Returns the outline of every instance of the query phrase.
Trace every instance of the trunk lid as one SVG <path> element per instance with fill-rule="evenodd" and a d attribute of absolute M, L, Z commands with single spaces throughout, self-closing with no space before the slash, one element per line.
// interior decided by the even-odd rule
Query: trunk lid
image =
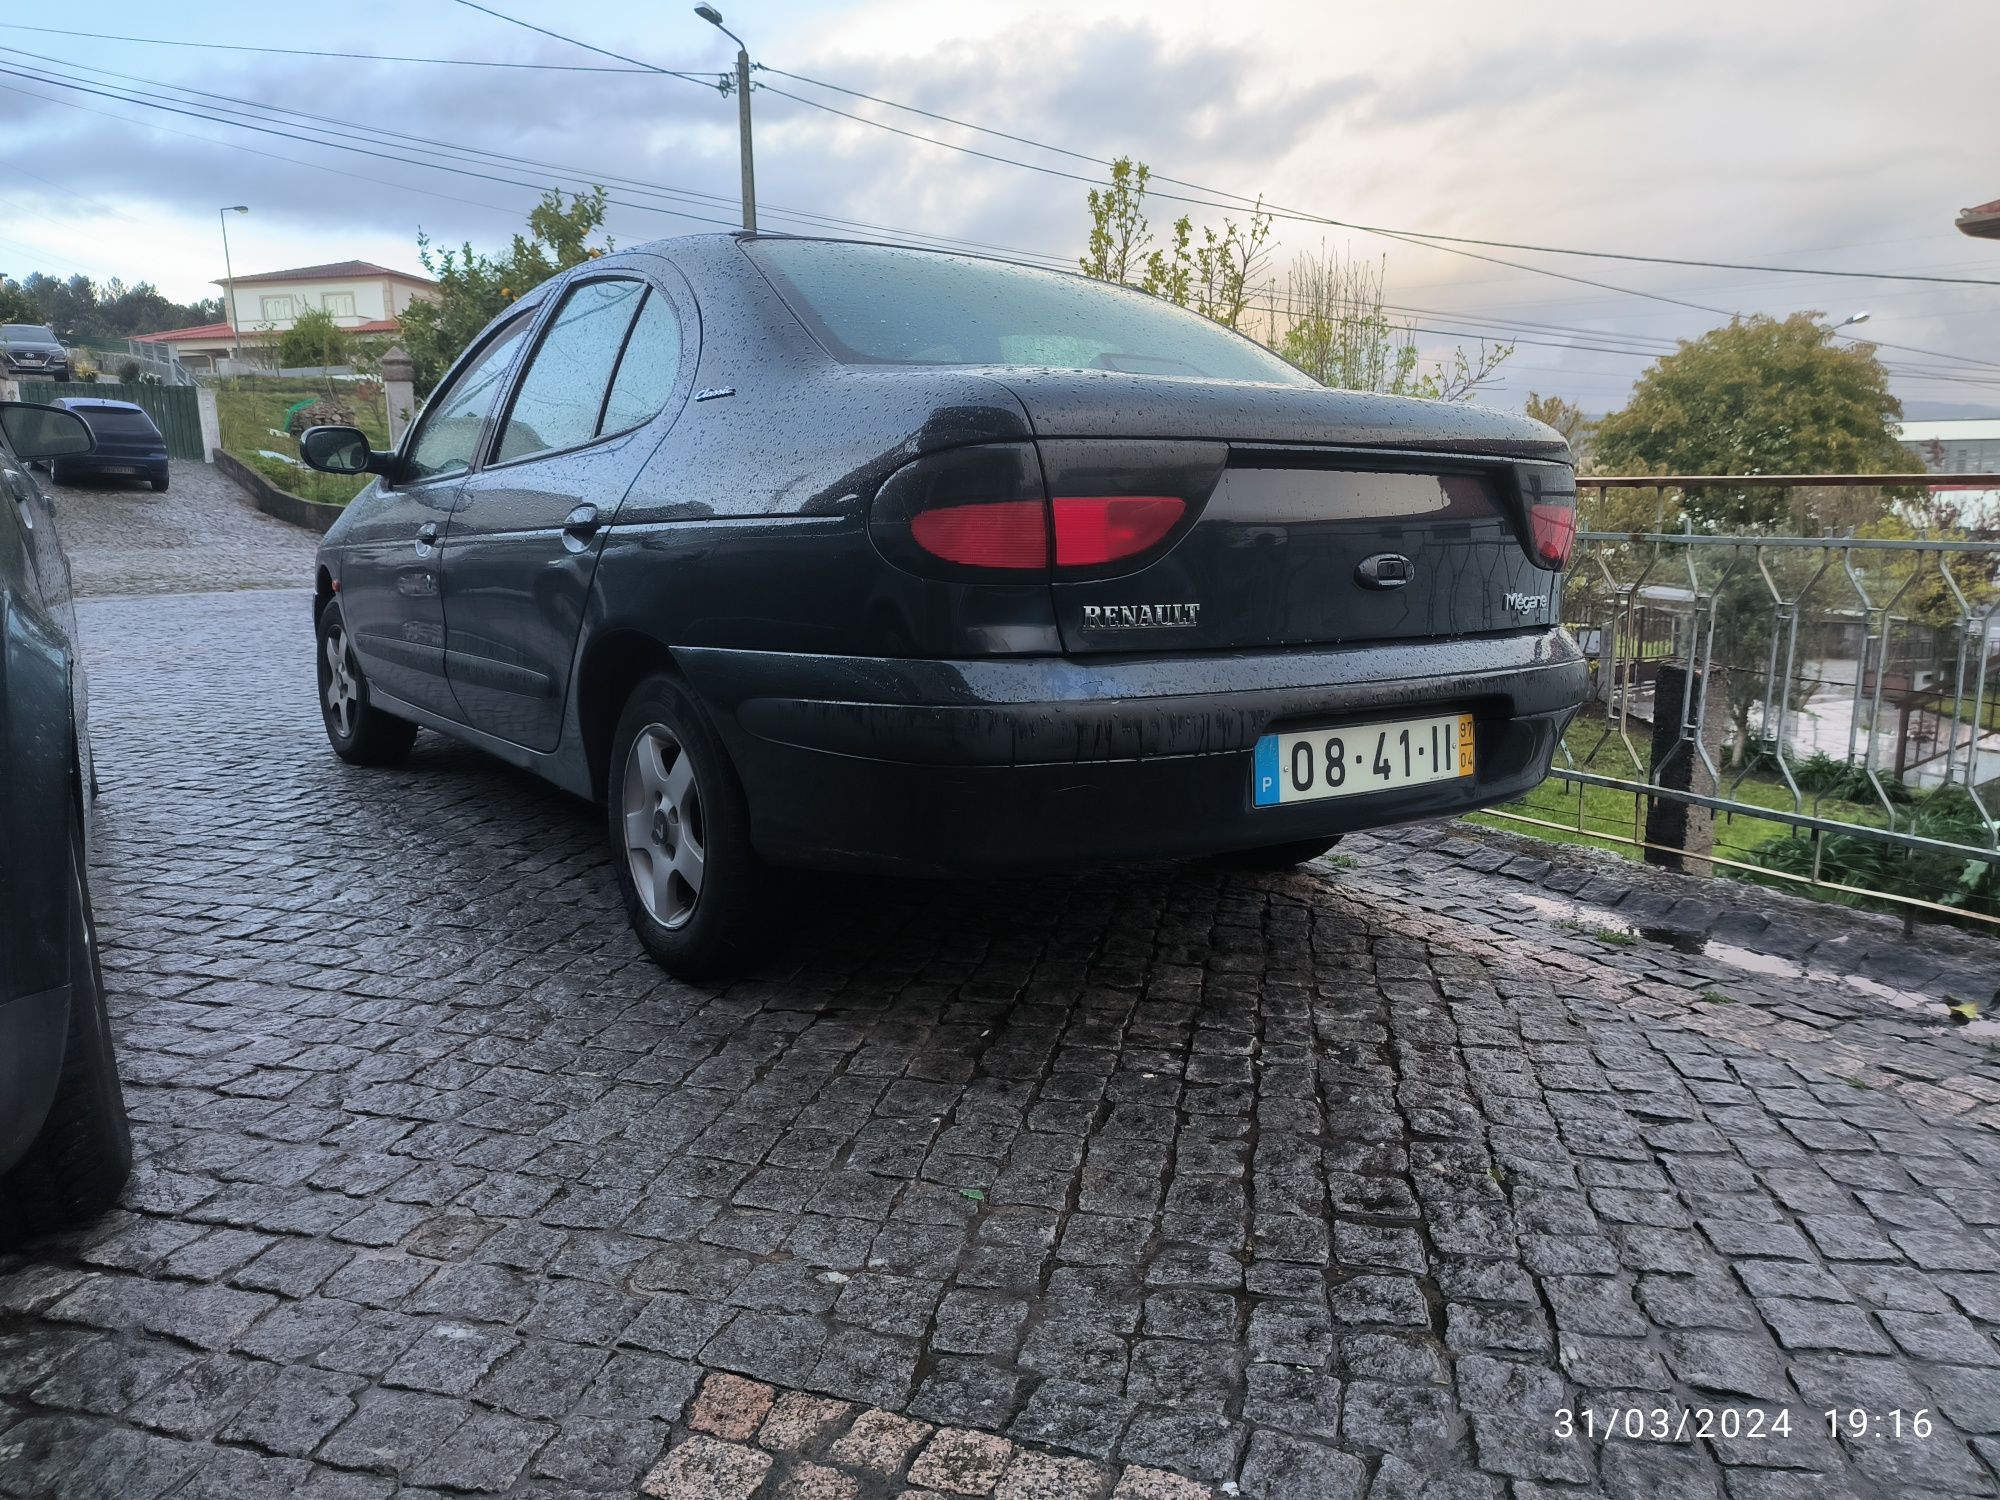
<path fill-rule="evenodd" d="M 1244 649 L 1451 638 L 1552 626 L 1558 621 L 1560 575 L 1530 556 L 1529 504 L 1534 500 L 1574 503 L 1567 447 L 1546 428 L 1523 417 L 1455 405 L 1347 392 L 1176 380 L 1115 373 L 1006 371 L 1005 378 L 1030 415 L 1051 496 L 1166 493 L 1189 497 L 1191 517 L 1162 548 L 1130 564 L 1051 584 L 1064 650 L 1075 654 Z"/>

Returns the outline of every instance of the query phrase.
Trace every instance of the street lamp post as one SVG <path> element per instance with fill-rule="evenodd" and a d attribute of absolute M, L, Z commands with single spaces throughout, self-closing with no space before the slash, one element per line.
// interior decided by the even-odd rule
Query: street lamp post
<path fill-rule="evenodd" d="M 755 199 L 750 90 L 750 62 L 745 43 L 724 25 L 722 13 L 710 3 L 695 6 L 695 13 L 737 43 L 736 72 L 740 142 L 742 225 L 746 232 L 754 233 L 757 229 Z"/>
<path fill-rule="evenodd" d="M 1868 311 L 1862 311 L 1851 315 L 1840 322 L 1830 326 L 1827 331 L 1831 333 L 1837 332 L 1841 329 L 1868 321 L 1871 315 Z"/>
<path fill-rule="evenodd" d="M 234 297 L 233 276 L 227 233 L 227 217 L 229 213 L 248 214 L 248 205 L 234 205 L 220 208 L 218 212 L 225 257 L 225 308 L 226 318 L 231 328 L 235 361 L 241 364 L 240 323 Z"/>

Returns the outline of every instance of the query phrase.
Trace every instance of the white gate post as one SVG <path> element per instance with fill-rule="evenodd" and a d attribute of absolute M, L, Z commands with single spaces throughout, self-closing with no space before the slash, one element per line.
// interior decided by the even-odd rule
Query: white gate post
<path fill-rule="evenodd" d="M 392 449 L 399 448 L 404 434 L 413 421 L 417 408 L 414 386 L 414 361 L 399 344 L 383 354 L 380 366 L 384 389 L 390 445 Z"/>
<path fill-rule="evenodd" d="M 204 461 L 213 464 L 217 450 L 221 447 L 221 439 L 216 392 L 212 387 L 198 384 L 195 388 Z"/>

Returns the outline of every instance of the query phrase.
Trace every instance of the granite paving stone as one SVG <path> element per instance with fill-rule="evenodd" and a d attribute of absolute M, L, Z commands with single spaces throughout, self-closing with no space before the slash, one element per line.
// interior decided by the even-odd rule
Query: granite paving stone
<path fill-rule="evenodd" d="M 313 537 L 256 514 L 201 466 L 178 466 L 168 497 L 67 489 L 102 791 L 93 808 L 93 890 L 138 1166 L 117 1212 L 0 1261 L 0 1494 L 396 1500 L 487 1493 L 873 1500 L 903 1490 L 1024 1500 L 1187 1500 L 1214 1495 L 1444 1500 L 1600 1495 L 1992 1495 L 2000 1490 L 2000 1051 L 1989 1040 L 1688 945 L 1601 943 L 1523 897 L 1550 888 L 1771 954 L 1866 951 L 1865 972 L 2000 976 L 2000 944 L 1925 926 L 1908 946 L 1875 917 L 1444 826 L 1350 836 L 1335 859 L 1270 876 L 1184 863 L 982 882 L 820 881 L 781 914 L 756 968 L 730 983 L 681 984 L 649 963 L 626 928 L 594 809 L 429 733 L 396 770 L 350 768 L 326 751 L 314 704 L 309 606 Z M 1650 1443 L 1607 1438 L 1592 1413 L 1789 1410 L 1796 1437 Z M 1824 1431 L 1826 1408 L 1931 1412 L 1928 1443 Z"/>

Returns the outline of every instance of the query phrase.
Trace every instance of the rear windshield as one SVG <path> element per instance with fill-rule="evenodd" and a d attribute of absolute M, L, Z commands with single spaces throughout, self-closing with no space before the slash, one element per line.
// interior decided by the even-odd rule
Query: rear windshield
<path fill-rule="evenodd" d="M 748 248 L 807 327 L 843 362 L 912 365 L 986 365 L 1095 370 L 1310 386 L 1316 382 L 1253 342 L 1195 314 L 1137 291 L 1077 276 L 997 261 L 888 246 L 826 241 L 759 240 Z"/>
<path fill-rule="evenodd" d="M 148 415 L 142 411 L 84 408 L 76 412 L 98 437 L 137 438 L 159 439 L 160 434 Z"/>

